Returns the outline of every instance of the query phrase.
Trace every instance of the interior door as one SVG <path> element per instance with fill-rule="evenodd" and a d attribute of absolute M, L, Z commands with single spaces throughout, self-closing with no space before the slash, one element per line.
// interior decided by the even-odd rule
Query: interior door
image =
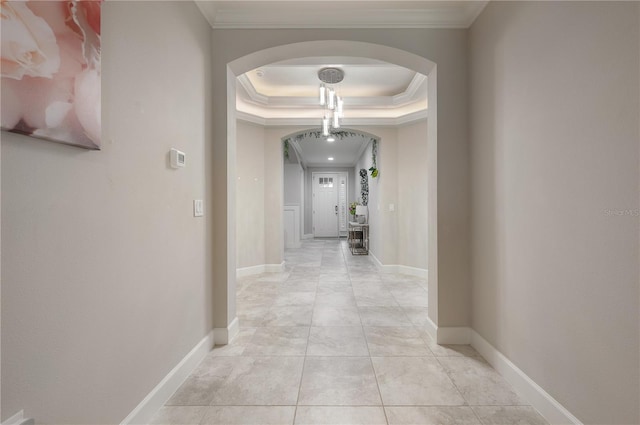
<path fill-rule="evenodd" d="M 339 190 L 338 175 L 334 173 L 313 173 L 312 189 L 313 197 L 313 228 L 315 237 L 338 237 L 339 233 L 338 194 Z"/>

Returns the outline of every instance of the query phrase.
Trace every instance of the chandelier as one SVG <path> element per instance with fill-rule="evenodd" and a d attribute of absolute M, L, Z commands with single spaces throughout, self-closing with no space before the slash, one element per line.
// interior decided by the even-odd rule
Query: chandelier
<path fill-rule="evenodd" d="M 327 67 L 322 69 L 318 73 L 318 77 L 321 82 L 319 90 L 319 104 L 324 107 L 324 115 L 322 121 L 322 130 L 323 136 L 329 136 L 333 130 L 340 128 L 340 121 L 343 117 L 343 100 L 336 92 L 334 85 L 341 82 L 344 78 L 344 73 L 340 68 Z"/>

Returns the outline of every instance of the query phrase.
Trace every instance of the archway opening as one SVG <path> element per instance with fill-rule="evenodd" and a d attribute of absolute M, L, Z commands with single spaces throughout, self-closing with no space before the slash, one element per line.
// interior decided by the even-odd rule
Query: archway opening
<path fill-rule="evenodd" d="M 428 243 L 429 249 L 428 265 L 429 277 L 429 316 L 433 324 L 437 322 L 438 307 L 437 254 L 437 88 L 436 64 L 425 58 L 402 50 L 381 45 L 360 42 L 336 40 L 326 40 L 290 44 L 269 48 L 248 54 L 227 64 L 227 197 L 227 218 L 234 217 L 236 211 L 233 196 L 235 192 L 236 174 L 235 166 L 236 142 L 236 79 L 243 74 L 258 67 L 281 61 L 308 57 L 310 51 L 315 56 L 336 56 L 359 57 L 383 61 L 410 69 L 427 76 L 428 80 L 428 122 L 426 138 L 428 146 L 428 155 L 429 163 L 427 169 L 430 184 L 426 189 L 428 201 L 429 239 Z M 235 252 L 236 248 L 235 229 L 227 228 L 227 253 L 231 258 L 227 258 L 226 283 L 226 291 L 223 291 L 227 304 L 225 315 L 228 320 L 223 324 L 226 329 L 226 337 L 220 339 L 230 339 L 237 330 L 237 322 L 235 308 Z M 235 227 L 235 223 L 228 223 L 228 227 Z M 279 248 L 284 249 L 283 240 Z M 279 224 L 282 229 L 282 218 Z M 222 324 L 216 324 L 217 329 Z"/>

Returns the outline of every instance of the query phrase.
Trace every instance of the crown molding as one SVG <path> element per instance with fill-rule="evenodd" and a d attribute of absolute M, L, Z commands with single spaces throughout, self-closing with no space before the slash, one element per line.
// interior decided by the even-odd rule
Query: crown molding
<path fill-rule="evenodd" d="M 342 127 L 355 126 L 404 126 L 419 121 L 427 119 L 427 111 L 426 109 L 395 118 L 354 118 L 344 119 Z M 236 118 L 243 121 L 267 127 L 292 126 L 319 126 L 318 119 L 313 117 L 297 118 L 266 118 L 240 111 L 236 111 Z"/>
<path fill-rule="evenodd" d="M 419 99 L 419 90 L 426 87 L 427 81 L 427 77 L 417 72 L 403 93 L 391 96 L 349 97 L 344 99 L 346 107 L 357 106 L 362 106 L 377 109 L 390 109 L 404 106 Z M 258 92 L 246 73 L 236 78 L 240 86 L 248 98 L 242 99 L 246 102 L 265 107 L 279 107 L 283 108 L 292 107 L 308 107 L 319 108 L 317 97 L 268 96 Z"/>
<path fill-rule="evenodd" d="M 257 91 L 246 74 L 243 74 L 236 78 L 240 85 L 245 91 L 250 100 L 255 103 L 261 105 L 269 105 L 269 97 L 268 97 L 257 92 Z"/>
<path fill-rule="evenodd" d="M 407 125 L 419 121 L 423 120 L 427 120 L 428 116 L 428 109 L 423 110 L 412 113 L 396 118 L 396 125 L 401 126 Z"/>
<path fill-rule="evenodd" d="M 420 88 L 427 83 L 427 77 L 424 75 L 416 72 L 412 80 L 404 92 L 397 95 L 393 96 L 392 100 L 392 104 L 396 106 L 403 105 L 416 100 L 415 98 Z"/>
<path fill-rule="evenodd" d="M 328 7 L 328 2 L 316 1 L 276 2 L 265 1 L 261 2 L 228 1 L 224 2 L 199 0 L 195 2 L 213 29 L 276 29 L 325 28 L 329 29 L 350 28 L 468 28 L 485 7 L 488 1 L 431 2 L 427 1 L 411 2 L 368 2 L 368 6 L 363 7 L 364 2 L 348 1 L 336 3 L 336 7 Z"/>
<path fill-rule="evenodd" d="M 301 163 L 304 169 L 305 168 L 306 169 L 309 165 L 302 155 L 302 151 L 301 147 L 297 141 L 293 140 L 290 143 L 292 146 Z"/>

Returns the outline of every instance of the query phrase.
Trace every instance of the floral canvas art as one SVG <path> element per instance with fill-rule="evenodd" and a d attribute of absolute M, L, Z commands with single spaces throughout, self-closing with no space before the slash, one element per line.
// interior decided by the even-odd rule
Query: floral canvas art
<path fill-rule="evenodd" d="M 10 1 L 0 0 L 1 62 L 1 126 L 3 130 L 90 149 L 99 149 L 101 133 L 101 54 L 100 45 L 101 1 Z"/>

